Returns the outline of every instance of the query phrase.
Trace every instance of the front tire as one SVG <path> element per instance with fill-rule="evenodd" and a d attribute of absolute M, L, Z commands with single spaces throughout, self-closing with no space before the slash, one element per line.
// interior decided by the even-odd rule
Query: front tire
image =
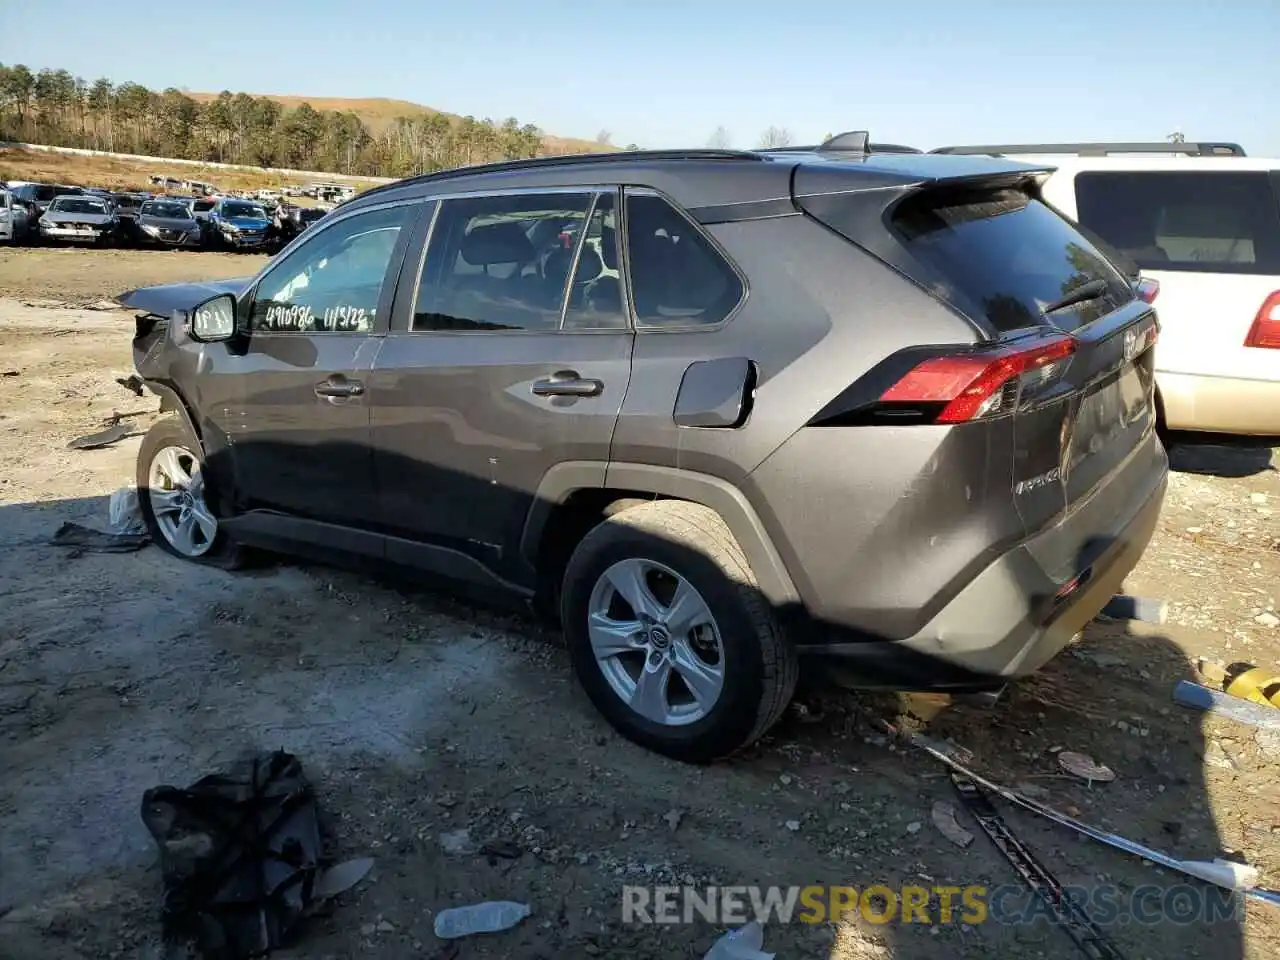
<path fill-rule="evenodd" d="M 137 487 L 142 515 L 152 539 L 167 552 L 188 561 L 230 569 L 241 565 L 242 551 L 226 534 L 206 504 L 202 473 L 202 451 L 199 443 L 179 419 L 171 417 L 153 424 L 141 443 L 137 465 Z"/>
<path fill-rule="evenodd" d="M 653 751 L 684 762 L 707 763 L 726 756 L 756 741 L 778 720 L 791 700 L 799 673 L 796 652 L 781 631 L 736 540 L 718 514 L 702 505 L 679 501 L 656 501 L 626 509 L 601 522 L 579 543 L 567 566 L 562 590 L 561 617 L 575 674 L 594 705 L 620 734 Z"/>

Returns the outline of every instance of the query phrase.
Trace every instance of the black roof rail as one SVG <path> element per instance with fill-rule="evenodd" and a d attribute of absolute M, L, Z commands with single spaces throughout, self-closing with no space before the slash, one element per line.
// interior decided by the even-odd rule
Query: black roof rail
<path fill-rule="evenodd" d="M 950 146 L 935 148 L 929 152 L 938 154 L 985 155 L 1032 154 L 1062 154 L 1086 157 L 1094 157 L 1128 153 L 1156 153 L 1197 157 L 1224 156 L 1242 157 L 1246 155 L 1244 150 L 1239 144 L 1228 142 L 1186 142 L 1178 143 L 1162 141 L 1158 142 L 1099 142 Z"/>
<path fill-rule="evenodd" d="M 409 177 L 374 187 L 357 195 L 361 199 L 386 191 L 416 184 L 438 182 L 465 176 L 523 170 L 533 170 L 566 166 L 623 162 L 676 160 L 706 160 L 763 161 L 756 152 L 724 149 L 657 149 L 559 155 L 501 161 L 457 167 Z"/>

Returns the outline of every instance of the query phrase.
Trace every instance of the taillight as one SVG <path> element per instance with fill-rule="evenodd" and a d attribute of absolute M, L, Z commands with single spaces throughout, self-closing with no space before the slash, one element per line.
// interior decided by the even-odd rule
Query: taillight
<path fill-rule="evenodd" d="M 1134 285 L 1134 289 L 1138 298 L 1144 302 L 1150 304 L 1154 302 L 1159 292 L 1160 286 L 1158 281 L 1151 279 L 1144 278 L 1137 281 Z"/>
<path fill-rule="evenodd" d="M 1076 341 L 1070 337 L 1054 335 L 990 350 L 930 358 L 917 365 L 880 396 L 880 403 L 913 406 L 943 404 L 942 408 L 932 420 L 936 423 L 962 423 L 1007 412 L 1017 401 L 1016 393 L 1010 392 L 1027 376 L 1043 383 L 1062 373 L 1063 362 L 1076 351 Z"/>
<path fill-rule="evenodd" d="M 1280 291 L 1276 291 L 1268 296 L 1261 307 L 1245 340 L 1245 347 L 1272 348 L 1280 348 Z"/>

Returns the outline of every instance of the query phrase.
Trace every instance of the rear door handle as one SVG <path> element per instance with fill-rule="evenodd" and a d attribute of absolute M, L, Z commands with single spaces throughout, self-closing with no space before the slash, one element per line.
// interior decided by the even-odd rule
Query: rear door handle
<path fill-rule="evenodd" d="M 604 385 L 600 380 L 582 378 L 574 371 L 560 371 L 550 377 L 536 381 L 532 384 L 532 392 L 538 396 L 594 397 L 602 393 Z"/>
<path fill-rule="evenodd" d="M 348 379 L 340 375 L 336 375 L 315 385 L 314 390 L 316 396 L 324 398 L 346 398 L 359 396 L 364 393 L 364 386 L 361 381 Z"/>

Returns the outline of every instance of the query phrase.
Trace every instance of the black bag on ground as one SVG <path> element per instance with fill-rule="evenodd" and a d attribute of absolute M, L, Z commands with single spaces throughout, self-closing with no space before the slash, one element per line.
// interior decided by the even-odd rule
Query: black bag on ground
<path fill-rule="evenodd" d="M 321 839 L 315 797 L 296 757 L 279 751 L 242 759 L 224 772 L 207 776 L 185 789 L 161 785 L 144 793 L 141 817 L 159 846 L 165 891 L 163 914 L 165 937 L 172 940 L 193 940 L 206 960 L 229 960 L 260 955 L 285 943 L 310 907 L 321 854 Z"/>

